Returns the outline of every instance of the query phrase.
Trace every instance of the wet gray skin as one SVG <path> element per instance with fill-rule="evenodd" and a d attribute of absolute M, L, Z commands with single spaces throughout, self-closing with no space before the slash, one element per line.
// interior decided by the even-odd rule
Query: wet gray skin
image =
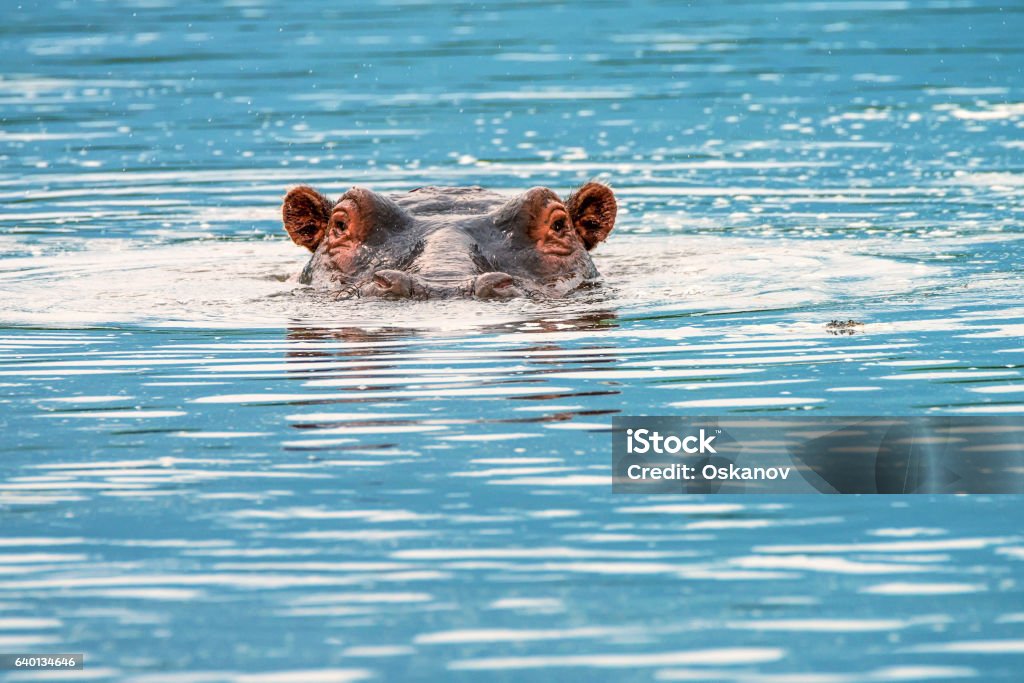
<path fill-rule="evenodd" d="M 615 227 L 616 201 L 610 188 L 599 183 L 587 183 L 564 200 L 548 188 L 536 187 L 511 198 L 476 187 L 462 188 L 422 187 L 406 193 L 383 195 L 364 188 L 352 188 L 334 202 L 309 186 L 294 187 L 285 197 L 282 212 L 284 227 L 295 243 L 313 252 L 299 279 L 303 283 L 353 296 L 401 298 L 468 297 L 499 299 L 521 296 L 562 297 L 599 276 L 589 254 Z"/>

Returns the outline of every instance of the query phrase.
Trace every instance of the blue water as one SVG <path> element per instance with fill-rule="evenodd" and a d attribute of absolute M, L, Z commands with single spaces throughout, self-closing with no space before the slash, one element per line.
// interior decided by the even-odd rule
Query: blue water
<path fill-rule="evenodd" d="M 611 495 L 608 427 L 614 414 L 831 415 L 1024 414 L 1021 240 L 1024 235 L 1024 5 L 993 0 L 673 3 L 378 2 L 374 3 L 146 2 L 5 3 L 0 41 L 0 652 L 85 652 L 87 668 L 68 679 L 145 681 L 556 680 L 870 681 L 1019 680 L 1024 640 L 1020 499 L 1011 497 L 674 497 Z M 304 260 L 279 227 L 279 201 L 287 185 L 310 183 L 335 196 L 354 184 L 395 192 L 427 184 L 477 184 L 508 192 L 544 184 L 562 193 L 592 177 L 612 183 L 621 209 L 615 233 L 594 255 L 607 286 L 563 302 L 340 302 L 289 281 Z M 852 318 L 864 323 L 848 335 L 832 335 L 824 323 Z"/>

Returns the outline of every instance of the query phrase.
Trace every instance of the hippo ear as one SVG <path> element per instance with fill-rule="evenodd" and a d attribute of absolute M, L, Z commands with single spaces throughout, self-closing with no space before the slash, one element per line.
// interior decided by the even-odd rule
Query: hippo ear
<path fill-rule="evenodd" d="M 572 222 L 587 250 L 591 250 L 599 243 L 605 240 L 614 227 L 617 210 L 617 205 L 613 192 L 608 186 L 593 181 L 581 187 L 570 196 L 566 206 Z"/>
<path fill-rule="evenodd" d="M 282 216 L 284 227 L 294 242 L 314 252 L 326 232 L 330 217 L 332 204 L 325 196 L 308 186 L 298 186 L 289 191 L 285 197 L 282 209 Z"/>

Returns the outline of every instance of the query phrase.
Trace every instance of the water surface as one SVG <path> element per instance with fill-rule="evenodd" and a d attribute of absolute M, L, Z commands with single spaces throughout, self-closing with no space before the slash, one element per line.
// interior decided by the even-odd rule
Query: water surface
<path fill-rule="evenodd" d="M 6 9 L 0 32 L 0 421 L 0 651 L 85 651 L 87 665 L 74 679 L 147 681 L 548 680 L 884 681 L 1018 678 L 1024 645 L 1019 499 L 1008 497 L 653 497 L 610 495 L 609 426 L 614 414 L 1024 414 L 1021 248 L 1024 181 L 1023 7 L 981 0 L 910 2 L 667 3 L 294 3 L 286 10 L 255 0 L 199 3 L 130 2 L 26 3 Z M 594 255 L 606 284 L 563 302 L 380 302 L 336 299 L 290 281 L 304 260 L 279 227 L 279 203 L 285 187 L 305 181 L 335 196 L 354 184 L 395 192 L 427 184 L 478 184 L 510 193 L 539 184 L 563 193 L 593 177 L 612 183 L 621 206 L 616 232 Z M 863 321 L 851 336 L 831 334 L 827 321 Z"/>

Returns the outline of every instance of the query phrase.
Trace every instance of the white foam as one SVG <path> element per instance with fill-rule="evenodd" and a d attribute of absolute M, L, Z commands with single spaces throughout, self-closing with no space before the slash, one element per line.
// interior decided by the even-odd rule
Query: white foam
<path fill-rule="evenodd" d="M 73 241 L 59 255 L 7 256 L 2 252 L 17 245 L 0 243 L 0 278 L 8 295 L 2 322 L 10 324 L 82 325 L 106 323 L 143 323 L 156 326 L 247 327 L 282 328 L 296 319 L 327 327 L 402 327 L 443 330 L 469 330 L 543 316 L 607 309 L 607 299 L 580 297 L 565 302 L 515 301 L 497 306 L 487 302 L 458 300 L 417 305 L 336 299 L 307 292 L 287 277 L 301 270 L 305 255 L 283 238 L 248 242 L 205 240 L 159 245 L 117 239 Z M 863 255 L 862 244 L 792 240 L 721 237 L 711 235 L 638 238 L 623 234 L 596 251 L 598 264 L 618 304 L 697 310 L 805 307 L 832 299 L 894 295 L 928 284 L 945 273 L 944 268 Z M 230 170 L 223 175 L 200 172 L 186 184 L 146 187 L 146 194 L 185 192 L 205 175 L 222 183 L 231 176 Z M 728 254 L 729 269 L 697 267 L 693 255 Z M 288 372 L 288 362 L 262 368 L 245 363 L 223 372 Z M 104 366 L 37 370 L 35 374 L 97 374 Z M 627 194 L 658 196 L 665 188 L 631 188 Z M 268 180 L 291 179 L 293 175 L 271 170 L 264 173 Z M 135 173 L 140 183 L 146 177 L 178 176 L 158 173 Z M 315 372 L 317 364 L 295 359 L 296 365 Z M 625 379 L 646 371 L 617 369 Z M 812 197 L 807 189 L 780 192 Z M 260 172 L 249 170 L 243 173 L 247 182 Z M 856 188 L 858 197 L 874 191 L 870 188 Z M 638 264 L 643 264 L 644 278 L 636 278 Z M 714 188 L 725 196 L 736 188 Z M 821 193 L 833 198 L 838 191 L 828 190 Z M 662 372 L 661 377 L 688 376 Z M 571 371 L 589 376 L 590 370 Z M 122 284 L 130 276 L 132 287 Z"/>

